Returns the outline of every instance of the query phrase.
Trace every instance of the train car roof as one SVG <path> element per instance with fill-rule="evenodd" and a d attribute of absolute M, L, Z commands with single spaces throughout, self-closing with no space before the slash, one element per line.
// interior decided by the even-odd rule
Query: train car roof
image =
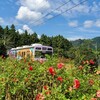
<path fill-rule="evenodd" d="M 41 47 L 52 48 L 51 46 L 46 46 L 41 44 L 35 43 L 36 44 L 26 45 L 25 45 L 21 47 L 12 48 L 11 50 L 17 50 L 29 48 L 34 47 Z"/>

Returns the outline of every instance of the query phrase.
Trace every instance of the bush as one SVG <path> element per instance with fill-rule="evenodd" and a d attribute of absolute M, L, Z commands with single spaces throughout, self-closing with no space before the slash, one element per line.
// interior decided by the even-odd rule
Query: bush
<path fill-rule="evenodd" d="M 89 67 L 87 68 L 91 71 L 89 72 L 94 72 L 95 70 L 98 66 L 98 60 L 97 56 L 92 49 L 78 47 L 76 50 L 76 48 L 72 48 L 68 53 L 69 55 L 69 59 L 71 56 L 71 59 L 74 59 L 75 66 L 80 66 L 81 65 L 86 67 L 88 64 Z"/>
<path fill-rule="evenodd" d="M 99 75 L 95 73 L 91 74 L 89 72 L 86 76 L 84 68 L 74 67 L 74 65 L 72 64 L 59 62 L 57 58 L 53 57 L 54 58 L 48 58 L 48 60 L 44 62 L 43 60 L 37 61 L 31 61 L 29 60 L 27 61 L 23 59 L 24 60 L 16 60 L 8 58 L 6 59 L 0 58 L 0 99 L 3 100 L 52 100 L 86 100 L 91 100 L 91 98 L 98 98 L 99 100 L 99 96 L 96 94 L 99 89 L 100 84 Z"/>

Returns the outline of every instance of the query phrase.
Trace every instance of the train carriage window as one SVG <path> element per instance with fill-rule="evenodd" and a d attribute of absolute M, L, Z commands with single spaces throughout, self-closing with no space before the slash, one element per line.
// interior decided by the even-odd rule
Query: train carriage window
<path fill-rule="evenodd" d="M 48 50 L 52 50 L 52 48 L 48 48 Z"/>
<path fill-rule="evenodd" d="M 41 47 L 36 47 L 36 50 L 41 50 Z"/>
<path fill-rule="evenodd" d="M 46 50 L 46 47 L 42 47 L 42 50 Z"/>

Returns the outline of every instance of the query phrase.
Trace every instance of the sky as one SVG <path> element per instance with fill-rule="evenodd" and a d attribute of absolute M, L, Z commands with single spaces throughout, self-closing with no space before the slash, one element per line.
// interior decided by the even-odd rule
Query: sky
<path fill-rule="evenodd" d="M 69 40 L 84 39 L 88 39 L 100 36 L 100 0 L 0 0 L 0 24 L 2 27 L 6 27 L 8 24 L 9 28 L 13 23 L 15 26 L 17 31 L 21 34 L 26 30 L 31 34 L 35 32 L 40 36 L 43 34 L 47 34 L 46 35 L 51 37 L 52 36 L 61 35 Z"/>

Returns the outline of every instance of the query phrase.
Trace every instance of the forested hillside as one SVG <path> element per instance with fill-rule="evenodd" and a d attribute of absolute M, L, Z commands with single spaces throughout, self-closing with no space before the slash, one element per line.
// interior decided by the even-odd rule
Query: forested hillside
<path fill-rule="evenodd" d="M 6 53 L 5 54 L 6 50 L 7 50 L 11 48 L 14 48 L 20 46 L 26 45 L 30 45 L 34 43 L 40 43 L 44 45 L 48 45 L 53 47 L 54 48 L 54 52 L 60 56 L 66 56 L 64 57 L 68 56 L 66 54 L 68 53 L 66 53 L 72 46 L 71 41 L 70 43 L 67 39 L 60 35 L 52 37 L 50 37 L 44 34 L 41 35 L 41 39 L 40 37 L 39 39 L 37 33 L 34 32 L 33 34 L 28 33 L 26 29 L 25 32 L 21 34 L 17 31 L 14 25 L 12 24 L 10 28 L 7 26 L 4 28 L 1 26 L 0 27 L 0 55 L 3 55 L 1 54 L 5 55 Z"/>
<path fill-rule="evenodd" d="M 100 37 L 94 37 L 96 38 L 88 39 L 80 39 L 73 41 L 69 41 L 71 42 L 73 46 L 78 47 L 85 43 L 87 43 L 92 49 L 95 49 L 100 50 Z M 92 46 L 90 46 L 90 45 L 91 45 Z"/>

